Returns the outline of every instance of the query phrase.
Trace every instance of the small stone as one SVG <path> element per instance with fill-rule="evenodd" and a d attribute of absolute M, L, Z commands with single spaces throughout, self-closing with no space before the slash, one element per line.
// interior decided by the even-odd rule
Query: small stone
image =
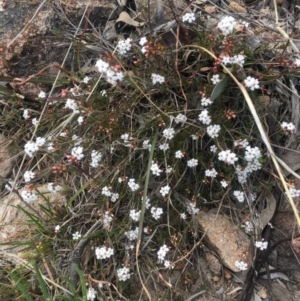
<path fill-rule="evenodd" d="M 232 274 L 231 273 L 228 269 L 224 268 L 224 275 L 225 279 L 229 280 L 230 279 L 232 278 Z"/>
<path fill-rule="evenodd" d="M 257 295 L 262 299 L 267 299 L 268 296 L 265 288 L 263 287 L 262 287 L 257 291 Z"/>
<path fill-rule="evenodd" d="M 218 282 L 220 279 L 220 277 L 216 276 L 215 276 L 211 279 L 215 282 Z"/>
<path fill-rule="evenodd" d="M 205 256 L 208 263 L 209 270 L 215 275 L 217 276 L 221 275 L 222 269 L 222 265 L 217 257 L 211 253 L 206 253 Z"/>
<path fill-rule="evenodd" d="M 229 3 L 229 5 L 231 9 L 233 9 L 235 12 L 240 13 L 247 13 L 247 9 L 243 7 L 237 3 L 233 1 Z"/>

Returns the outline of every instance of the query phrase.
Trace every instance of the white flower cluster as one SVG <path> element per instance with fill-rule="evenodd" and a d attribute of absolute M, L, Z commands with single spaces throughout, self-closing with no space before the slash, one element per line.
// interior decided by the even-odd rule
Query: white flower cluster
<path fill-rule="evenodd" d="M 23 118 L 26 120 L 30 118 L 29 110 L 27 109 L 25 109 L 23 113 Z"/>
<path fill-rule="evenodd" d="M 36 140 L 36 142 L 30 141 L 29 141 L 25 144 L 24 149 L 25 153 L 31 158 L 33 158 L 34 155 L 39 149 L 41 147 L 45 144 L 46 140 L 46 139 L 41 137 L 37 137 Z"/>
<path fill-rule="evenodd" d="M 203 97 L 201 100 L 201 105 L 206 107 L 207 106 L 212 104 L 213 103 L 210 99 L 210 98 Z"/>
<path fill-rule="evenodd" d="M 218 175 L 217 171 L 213 168 L 211 169 L 209 169 L 205 171 L 205 176 L 208 177 L 214 178 Z"/>
<path fill-rule="evenodd" d="M 163 213 L 163 209 L 159 207 L 151 207 L 151 214 L 154 219 L 158 220 L 161 216 Z"/>
<path fill-rule="evenodd" d="M 101 247 L 97 247 L 95 250 L 95 254 L 97 258 L 98 259 L 100 260 L 107 259 L 114 255 L 114 252 L 113 248 L 105 247 L 107 246 L 103 246 Z"/>
<path fill-rule="evenodd" d="M 146 37 L 142 37 L 139 42 L 140 46 L 143 46 L 148 42 Z"/>
<path fill-rule="evenodd" d="M 82 138 L 74 134 L 73 136 L 72 134 L 72 141 L 74 141 L 74 145 L 77 146 L 81 144 L 83 140 Z"/>
<path fill-rule="evenodd" d="M 106 211 L 102 220 L 104 229 L 109 229 L 111 221 L 113 220 L 113 218 L 109 211 Z"/>
<path fill-rule="evenodd" d="M 98 69 L 99 72 L 107 76 L 106 77 L 107 82 L 113 85 L 119 82 L 123 81 L 124 77 L 124 73 L 122 71 L 116 72 L 108 67 L 110 65 L 101 59 L 99 59 L 96 63 L 96 65 L 95 65 Z"/>
<path fill-rule="evenodd" d="M 73 240 L 79 240 L 81 238 L 81 234 L 77 231 L 76 232 L 72 234 Z"/>
<path fill-rule="evenodd" d="M 74 157 L 79 161 L 84 158 L 83 149 L 83 147 L 79 146 L 75 146 L 77 147 L 72 148 L 71 153 L 72 156 Z"/>
<path fill-rule="evenodd" d="M 235 261 L 235 266 L 241 270 L 239 271 L 244 271 L 248 269 L 248 264 L 243 261 Z"/>
<path fill-rule="evenodd" d="M 217 28 L 219 28 L 221 30 L 222 34 L 226 36 L 232 33 L 232 32 L 234 28 L 237 23 L 235 19 L 231 16 L 226 16 L 218 23 Z"/>
<path fill-rule="evenodd" d="M 212 138 L 217 138 L 219 135 L 219 133 L 221 129 L 220 125 L 209 125 L 207 128 L 207 134 Z"/>
<path fill-rule="evenodd" d="M 258 249 L 262 250 L 266 250 L 268 246 L 268 242 L 266 241 L 255 241 L 255 245 Z"/>
<path fill-rule="evenodd" d="M 99 166 L 99 162 L 101 161 L 102 157 L 102 156 L 101 152 L 94 150 L 93 150 L 91 154 L 92 162 L 89 164 L 94 168 L 95 168 Z"/>
<path fill-rule="evenodd" d="M 151 169 L 153 175 L 158 176 L 160 176 L 160 174 L 162 171 L 159 167 L 157 163 L 154 163 L 153 160 L 150 168 L 150 171 Z"/>
<path fill-rule="evenodd" d="M 84 117 L 83 116 L 79 116 L 77 120 L 78 124 L 81 125 L 82 125 L 84 121 Z"/>
<path fill-rule="evenodd" d="M 199 121 L 206 125 L 209 125 L 211 122 L 211 116 L 207 115 L 209 114 L 207 110 L 206 109 L 204 110 L 200 113 L 198 117 Z"/>
<path fill-rule="evenodd" d="M 300 59 L 296 58 L 294 62 L 294 64 L 296 67 L 300 67 Z"/>
<path fill-rule="evenodd" d="M 170 190 L 171 189 L 169 185 L 164 185 L 166 186 L 161 187 L 160 192 L 163 197 L 164 197 L 169 194 Z"/>
<path fill-rule="evenodd" d="M 134 210 L 136 209 L 132 209 L 131 211 L 130 209 L 130 213 L 129 215 L 132 220 L 138 222 L 140 218 L 141 210 L 139 211 Z"/>
<path fill-rule="evenodd" d="M 171 140 L 174 136 L 175 132 L 174 128 L 168 128 L 163 130 L 163 135 L 167 140 Z"/>
<path fill-rule="evenodd" d="M 120 54 L 123 55 L 130 51 L 132 46 L 132 39 L 130 38 L 125 39 L 127 40 L 120 40 L 117 45 L 117 48 Z"/>
<path fill-rule="evenodd" d="M 235 190 L 233 193 L 233 194 L 241 204 L 243 201 L 244 203 L 245 195 L 243 191 Z"/>
<path fill-rule="evenodd" d="M 191 215 L 197 214 L 199 212 L 199 208 L 196 208 L 196 204 L 192 202 L 188 202 L 186 206 L 187 208 L 188 213 Z"/>
<path fill-rule="evenodd" d="M 37 196 L 34 192 L 25 190 L 23 190 L 21 194 L 21 195 L 24 200 L 25 201 L 29 203 L 29 202 L 33 202 L 33 201 L 37 200 L 38 197 Z"/>
<path fill-rule="evenodd" d="M 24 175 L 24 179 L 26 183 L 30 182 L 31 180 L 35 178 L 35 173 L 31 171 L 25 171 Z"/>
<path fill-rule="evenodd" d="M 89 288 L 87 292 L 87 300 L 89 301 L 93 301 L 96 297 L 96 290 L 94 288 L 90 287 Z"/>
<path fill-rule="evenodd" d="M 185 123 L 187 121 L 187 117 L 183 114 L 179 113 L 181 114 L 178 114 L 175 118 L 175 122 L 176 124 L 181 123 Z"/>
<path fill-rule="evenodd" d="M 229 150 L 224 150 L 226 151 L 221 151 L 218 155 L 218 160 L 221 161 L 226 162 L 224 163 L 229 164 L 233 165 L 238 159 L 235 153 L 234 153 Z"/>
<path fill-rule="evenodd" d="M 137 227 L 133 230 L 127 231 L 125 233 L 126 236 L 129 240 L 130 241 L 136 240 L 138 236 L 139 231 L 139 227 Z"/>
<path fill-rule="evenodd" d="M 282 121 L 281 126 L 282 130 L 287 134 L 291 134 L 295 132 L 296 128 L 294 124 L 290 122 L 291 123 L 283 122 Z"/>
<path fill-rule="evenodd" d="M 182 16 L 182 21 L 185 22 L 192 23 L 196 20 L 195 15 L 194 13 L 187 13 Z"/>
<path fill-rule="evenodd" d="M 296 198 L 300 197 L 300 190 L 298 190 L 294 188 L 289 188 L 289 191 L 292 198 Z"/>
<path fill-rule="evenodd" d="M 165 245 L 161 246 L 163 247 L 160 247 L 159 251 L 157 253 L 159 262 L 163 262 L 167 253 L 169 252 L 169 248 Z"/>
<path fill-rule="evenodd" d="M 216 153 L 217 149 L 217 146 L 216 145 L 212 145 L 211 147 L 210 145 L 210 152 L 215 153 Z"/>
<path fill-rule="evenodd" d="M 54 229 L 55 233 L 58 233 L 60 230 L 61 226 L 60 225 L 56 225 Z"/>
<path fill-rule="evenodd" d="M 191 168 L 196 167 L 198 164 L 198 159 L 193 159 L 195 158 L 188 160 L 187 162 L 187 166 Z"/>
<path fill-rule="evenodd" d="M 226 188 L 228 186 L 228 182 L 224 179 L 220 181 L 221 186 L 224 188 Z"/>
<path fill-rule="evenodd" d="M 38 121 L 37 118 L 33 118 L 32 120 L 32 124 L 36 127 L 38 125 Z"/>
<path fill-rule="evenodd" d="M 48 188 L 49 192 L 53 194 L 56 194 L 63 189 L 62 188 L 60 185 L 52 183 L 48 183 Z"/>
<path fill-rule="evenodd" d="M 165 142 L 165 143 L 160 144 L 159 147 L 160 150 L 165 151 L 169 149 L 169 144 Z"/>
<path fill-rule="evenodd" d="M 254 89 L 259 89 L 259 81 L 256 79 L 250 76 L 248 76 L 244 81 L 245 86 L 249 88 L 252 91 L 256 90 Z"/>
<path fill-rule="evenodd" d="M 175 158 L 180 159 L 184 157 L 184 155 L 182 151 L 180 150 L 179 150 L 175 152 Z"/>
<path fill-rule="evenodd" d="M 234 146 L 239 148 L 239 149 L 247 147 L 249 144 L 249 143 L 246 139 L 242 140 L 241 139 L 234 141 Z"/>
<path fill-rule="evenodd" d="M 121 135 L 121 139 L 126 143 L 127 143 L 131 140 L 134 139 L 127 133 Z"/>
<path fill-rule="evenodd" d="M 65 106 L 65 108 L 70 109 L 75 113 L 77 113 L 75 114 L 79 113 L 78 105 L 76 101 L 72 99 L 67 99 Z"/>
<path fill-rule="evenodd" d="M 150 150 L 152 145 L 151 146 L 150 140 L 144 140 L 142 146 L 145 150 L 146 149 Z"/>
<path fill-rule="evenodd" d="M 136 183 L 134 178 L 131 178 L 130 180 L 129 178 L 128 185 L 131 190 L 131 191 L 135 192 L 134 191 L 138 190 L 140 186 L 138 186 L 140 185 Z"/>
<path fill-rule="evenodd" d="M 41 91 L 38 95 L 38 97 L 42 99 L 46 98 L 46 93 L 43 91 Z"/>
<path fill-rule="evenodd" d="M 161 84 L 165 82 L 165 77 L 158 74 L 152 73 L 151 77 L 153 85 L 155 85 L 157 83 Z"/>
<path fill-rule="evenodd" d="M 129 279 L 130 279 L 130 269 L 126 267 L 124 267 L 117 270 L 117 276 L 120 281 L 125 281 Z"/>
<path fill-rule="evenodd" d="M 259 159 L 262 156 L 260 151 L 258 147 L 253 147 L 252 149 L 249 145 L 248 147 L 247 145 L 245 153 L 245 157 L 244 157 L 246 161 L 251 162 L 252 162 Z"/>
<path fill-rule="evenodd" d="M 240 226 L 245 229 L 245 232 L 250 234 L 253 233 L 254 229 L 253 225 L 250 221 L 246 221 L 245 220 L 244 225 Z"/>
<path fill-rule="evenodd" d="M 232 56 L 234 57 L 227 56 L 223 57 L 222 62 L 224 65 L 231 64 L 236 64 L 240 66 L 243 66 L 245 62 L 245 57 L 243 55 L 239 54 L 237 55 Z"/>

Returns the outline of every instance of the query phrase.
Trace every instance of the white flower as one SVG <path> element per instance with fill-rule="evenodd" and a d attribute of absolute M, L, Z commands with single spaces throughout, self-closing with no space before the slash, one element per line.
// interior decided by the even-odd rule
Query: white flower
<path fill-rule="evenodd" d="M 242 23 L 247 29 L 249 25 L 249 23 L 245 21 L 244 21 Z"/>
<path fill-rule="evenodd" d="M 170 190 L 171 189 L 169 185 L 164 185 L 166 186 L 161 187 L 160 192 L 163 197 L 164 197 L 169 194 Z"/>
<path fill-rule="evenodd" d="M 166 143 L 163 143 L 159 145 L 159 149 L 165 151 L 169 149 L 169 144 L 165 142 Z"/>
<path fill-rule="evenodd" d="M 249 88 L 250 88 L 251 91 L 254 91 L 255 89 L 259 89 L 259 81 L 256 79 L 250 76 L 248 76 L 244 81 L 245 86 Z"/>
<path fill-rule="evenodd" d="M 211 79 L 211 80 L 214 85 L 218 84 L 221 80 L 219 77 L 220 77 L 219 74 L 216 74 L 212 76 Z"/>
<path fill-rule="evenodd" d="M 254 229 L 253 225 L 250 221 L 246 221 L 245 220 L 244 225 L 240 226 L 245 229 L 245 232 L 250 234 L 253 233 Z"/>
<path fill-rule="evenodd" d="M 153 175 L 158 176 L 160 176 L 160 174 L 162 171 L 159 167 L 157 163 L 154 163 L 152 160 L 152 166 L 151 164 L 150 170 L 152 171 Z"/>
<path fill-rule="evenodd" d="M 222 60 L 222 62 L 224 65 L 231 64 L 232 63 L 231 59 L 232 58 L 228 56 L 224 56 Z"/>
<path fill-rule="evenodd" d="M 101 161 L 102 157 L 102 153 L 98 151 L 94 150 L 93 150 L 91 154 L 92 162 L 89 164 L 94 168 L 95 168 L 99 166 L 99 162 Z"/>
<path fill-rule="evenodd" d="M 25 144 L 24 149 L 25 153 L 30 157 L 32 158 L 37 151 L 39 150 L 39 146 L 34 142 L 33 141 L 29 141 Z"/>
<path fill-rule="evenodd" d="M 21 194 L 21 195 L 24 200 L 25 201 L 29 203 L 29 202 L 33 202 L 33 201 L 37 200 L 38 197 L 37 196 L 34 192 L 26 191 L 28 190 L 23 190 Z"/>
<path fill-rule="evenodd" d="M 180 150 L 179 150 L 175 152 L 175 158 L 180 159 L 184 157 L 184 155 L 182 151 Z"/>
<path fill-rule="evenodd" d="M 268 245 L 268 242 L 266 241 L 256 241 L 255 244 L 255 246 L 261 250 L 263 250 L 267 249 Z"/>
<path fill-rule="evenodd" d="M 72 148 L 71 153 L 71 155 L 77 159 L 78 160 L 80 160 L 84 158 L 83 149 L 83 147 L 80 146 Z"/>
<path fill-rule="evenodd" d="M 81 235 L 78 231 L 72 234 L 73 238 L 73 240 L 79 240 L 81 237 Z"/>
<path fill-rule="evenodd" d="M 123 134 L 121 135 L 121 139 L 124 140 L 125 143 L 129 143 L 128 142 L 133 139 L 128 133 Z"/>
<path fill-rule="evenodd" d="M 37 118 L 33 118 L 32 120 L 32 124 L 36 127 L 38 124 L 38 119 Z"/>
<path fill-rule="evenodd" d="M 226 16 L 219 22 L 217 27 L 221 30 L 222 34 L 226 36 L 232 32 L 234 28 L 237 23 L 235 19 L 234 18 L 230 16 Z"/>
<path fill-rule="evenodd" d="M 46 93 L 42 91 L 41 91 L 38 96 L 38 97 L 42 99 L 46 97 Z"/>
<path fill-rule="evenodd" d="M 102 90 L 100 93 L 101 96 L 105 96 L 107 93 L 107 91 L 106 90 Z"/>
<path fill-rule="evenodd" d="M 198 159 L 193 159 L 195 158 L 188 160 L 187 162 L 187 166 L 192 168 L 197 166 L 198 164 Z"/>
<path fill-rule="evenodd" d="M 163 130 L 163 135 L 167 140 L 171 140 L 174 136 L 175 131 L 174 128 L 168 128 Z"/>
<path fill-rule="evenodd" d="M 101 260 L 105 259 L 109 259 L 110 257 L 114 255 L 114 251 L 113 248 L 105 247 L 107 246 L 103 246 L 101 247 L 97 247 L 95 250 L 95 254 L 97 259 Z"/>
<path fill-rule="evenodd" d="M 79 116 L 77 120 L 78 124 L 81 125 L 82 125 L 84 121 L 84 117 L 83 116 Z"/>
<path fill-rule="evenodd" d="M 211 118 L 208 114 L 208 112 L 206 109 L 204 110 L 200 113 L 198 117 L 199 121 L 206 125 L 209 125 L 211 122 Z"/>
<path fill-rule="evenodd" d="M 130 241 L 136 240 L 138 236 L 139 231 L 139 227 L 137 227 L 133 230 L 127 231 L 125 233 L 126 236 L 129 240 Z"/>
<path fill-rule="evenodd" d="M 226 188 L 228 186 L 228 182 L 224 179 L 220 181 L 221 186 L 224 188 Z"/>
<path fill-rule="evenodd" d="M 164 266 L 167 268 L 173 268 L 173 266 L 172 266 L 170 261 L 169 260 L 165 260 L 164 262 Z"/>
<path fill-rule="evenodd" d="M 54 229 L 55 233 L 58 233 L 59 232 L 61 227 L 59 226 L 61 225 L 56 225 Z"/>
<path fill-rule="evenodd" d="M 120 54 L 123 55 L 130 51 L 132 46 L 132 39 L 130 38 L 125 39 L 127 40 L 120 40 L 117 45 L 117 48 Z"/>
<path fill-rule="evenodd" d="M 26 183 L 30 182 L 31 180 L 35 178 L 35 173 L 31 171 L 25 171 L 24 175 L 24 179 Z"/>
<path fill-rule="evenodd" d="M 65 108 L 71 109 L 74 113 L 79 113 L 78 106 L 75 100 L 71 99 L 67 99 L 65 106 Z"/>
<path fill-rule="evenodd" d="M 239 149 L 244 148 L 249 145 L 248 141 L 246 139 L 242 140 L 241 139 L 234 141 L 234 146 L 237 146 Z"/>
<path fill-rule="evenodd" d="M 162 245 L 164 246 L 160 247 L 159 251 L 157 253 L 158 258 L 159 262 L 163 262 L 166 255 L 169 251 L 169 249 L 166 245 Z"/>
<path fill-rule="evenodd" d="M 199 212 L 199 208 L 196 208 L 196 204 L 192 202 L 188 202 L 186 205 L 187 210 L 189 214 L 194 215 L 192 214 L 197 214 Z"/>
<path fill-rule="evenodd" d="M 235 266 L 241 270 L 242 271 L 247 270 L 248 268 L 247 262 L 246 264 L 244 261 L 235 261 Z"/>
<path fill-rule="evenodd" d="M 210 99 L 211 98 L 207 98 L 203 97 L 201 100 L 201 105 L 203 106 L 207 106 L 213 103 Z"/>
<path fill-rule="evenodd" d="M 140 184 L 135 183 L 135 179 L 131 178 L 132 179 L 129 179 L 128 185 L 131 190 L 131 191 L 135 192 L 134 191 L 138 190 L 140 186 L 138 185 Z"/>
<path fill-rule="evenodd" d="M 229 150 L 224 150 L 226 151 L 221 151 L 218 155 L 218 160 L 221 161 L 226 162 L 224 163 L 229 164 L 233 165 L 238 159 L 235 153 L 234 153 Z"/>
<path fill-rule="evenodd" d="M 150 140 L 144 140 L 142 146 L 144 149 L 149 149 L 150 150 L 151 149 L 151 145 Z"/>
<path fill-rule="evenodd" d="M 157 83 L 161 84 L 165 82 L 165 77 L 158 74 L 152 73 L 151 77 L 153 85 L 155 85 Z"/>
<path fill-rule="evenodd" d="M 186 213 L 181 213 L 180 216 L 181 219 L 185 220 L 187 218 Z"/>
<path fill-rule="evenodd" d="M 237 55 L 233 55 L 235 56 L 231 57 L 231 62 L 232 64 L 236 64 L 240 66 L 243 66 L 245 62 L 245 57 L 243 55 L 239 54 Z"/>
<path fill-rule="evenodd" d="M 290 194 L 292 198 L 296 198 L 300 197 L 300 190 L 298 190 L 294 188 L 290 187 L 289 190 Z"/>
<path fill-rule="evenodd" d="M 99 69 L 97 70 L 101 73 L 106 73 L 109 67 L 109 64 L 102 60 L 102 59 L 100 59 L 98 60 L 97 61 L 95 66 Z"/>
<path fill-rule="evenodd" d="M 63 189 L 62 188 L 60 185 L 52 183 L 48 183 L 48 188 L 49 192 L 53 194 L 56 194 Z"/>
<path fill-rule="evenodd" d="M 250 148 L 252 147 L 248 146 L 246 147 L 245 156 L 245 160 L 249 162 L 251 162 L 255 160 L 255 159 L 259 159 L 262 156 L 260 151 L 258 147 Z"/>
<path fill-rule="evenodd" d="M 110 187 L 106 186 L 102 188 L 102 195 L 104 195 L 108 197 L 111 197 L 112 193 L 110 189 Z"/>
<path fill-rule="evenodd" d="M 195 15 L 194 13 L 187 13 L 182 16 L 182 21 L 185 22 L 192 23 L 196 20 Z"/>
<path fill-rule="evenodd" d="M 151 207 L 151 214 L 154 219 L 158 220 L 161 216 L 163 213 L 163 209 L 159 207 Z"/>
<path fill-rule="evenodd" d="M 282 130 L 287 134 L 291 134 L 291 133 L 295 132 L 296 128 L 294 124 L 290 122 L 291 123 L 283 122 L 282 121 L 281 126 Z"/>
<path fill-rule="evenodd" d="M 119 194 L 117 193 L 111 193 L 111 202 L 115 203 L 119 198 Z"/>
<path fill-rule="evenodd" d="M 86 75 L 82 81 L 84 84 L 88 84 L 88 83 L 90 79 L 91 78 L 87 76 Z"/>
<path fill-rule="evenodd" d="M 236 189 L 233 193 L 233 194 L 237 199 L 238 201 L 242 203 L 243 202 L 244 202 L 245 197 L 244 192 L 237 190 Z"/>
<path fill-rule="evenodd" d="M 210 152 L 215 153 L 217 150 L 217 146 L 216 145 L 212 145 L 211 147 L 210 145 Z"/>
<path fill-rule="evenodd" d="M 207 133 L 211 138 L 215 138 L 219 136 L 219 132 L 221 129 L 220 125 L 209 125 L 207 128 Z"/>
<path fill-rule="evenodd" d="M 181 123 L 185 123 L 187 121 L 187 117 L 184 115 L 180 113 L 180 114 L 177 115 L 175 119 L 175 123 L 178 123 L 176 124 Z"/>
<path fill-rule="evenodd" d="M 96 297 L 96 292 L 94 288 L 90 287 L 89 288 L 87 292 L 87 300 L 89 301 L 93 301 Z"/>
<path fill-rule="evenodd" d="M 139 42 L 139 45 L 142 46 L 143 46 L 148 42 L 146 37 L 142 37 Z"/>
<path fill-rule="evenodd" d="M 27 109 L 25 109 L 23 113 L 23 118 L 26 120 L 30 118 L 29 110 Z"/>
<path fill-rule="evenodd" d="M 111 221 L 113 220 L 113 218 L 109 211 L 106 211 L 102 220 L 103 221 L 103 225 L 104 229 L 109 229 Z"/>
<path fill-rule="evenodd" d="M 213 168 L 211 169 L 209 171 L 209 169 L 205 171 L 205 176 L 208 177 L 214 178 L 218 175 L 217 171 Z"/>
<path fill-rule="evenodd" d="M 139 222 L 141 211 L 142 210 L 138 211 L 134 210 L 136 209 L 132 209 L 131 211 L 130 209 L 130 213 L 129 215 L 132 220 L 137 222 L 138 220 Z"/>
<path fill-rule="evenodd" d="M 46 140 L 45 138 L 41 137 L 37 137 L 36 140 L 36 142 L 35 142 L 38 147 L 41 147 L 45 144 Z"/>
<path fill-rule="evenodd" d="M 125 267 L 118 269 L 117 272 L 117 276 L 120 281 L 125 281 L 129 279 L 130 279 L 130 272 L 129 268 Z"/>

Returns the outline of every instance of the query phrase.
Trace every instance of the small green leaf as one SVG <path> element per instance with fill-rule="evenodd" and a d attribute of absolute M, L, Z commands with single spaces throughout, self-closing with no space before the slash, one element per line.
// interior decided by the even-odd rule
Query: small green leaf
<path fill-rule="evenodd" d="M 224 75 L 226 76 L 216 85 L 211 94 L 210 99 L 212 101 L 214 101 L 217 97 L 221 96 L 220 95 L 224 90 L 226 88 L 230 77 L 228 75 Z"/>

